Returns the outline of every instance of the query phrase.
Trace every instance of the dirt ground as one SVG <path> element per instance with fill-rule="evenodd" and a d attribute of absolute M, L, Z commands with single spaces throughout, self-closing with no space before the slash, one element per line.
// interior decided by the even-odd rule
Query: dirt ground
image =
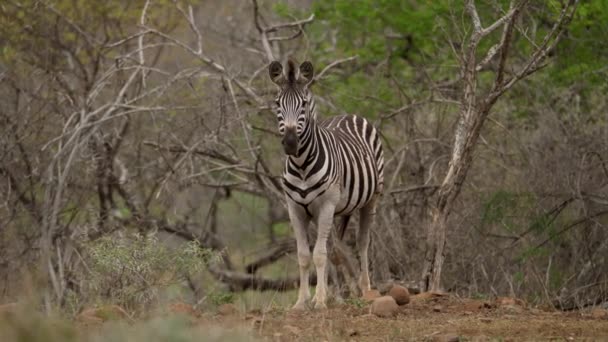
<path fill-rule="evenodd" d="M 269 341 L 459 341 L 468 341 L 575 340 L 598 340 L 608 341 L 608 311 L 604 310 L 567 312 L 544 311 L 527 307 L 524 303 L 507 299 L 504 303 L 457 298 L 450 296 L 419 296 L 400 308 L 397 314 L 390 318 L 381 318 L 371 314 L 369 306 L 361 307 L 351 304 L 336 305 L 325 311 L 294 312 L 287 310 L 272 310 L 266 313 L 250 312 L 246 314 L 234 314 L 207 316 L 199 320 L 200 324 L 226 325 L 241 324 L 248 325 L 255 335 Z"/>

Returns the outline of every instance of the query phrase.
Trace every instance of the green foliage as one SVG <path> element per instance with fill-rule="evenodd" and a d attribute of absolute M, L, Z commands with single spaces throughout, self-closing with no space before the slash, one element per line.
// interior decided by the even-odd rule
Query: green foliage
<path fill-rule="evenodd" d="M 410 57 L 420 59 L 423 55 L 437 52 L 436 40 L 441 26 L 450 10 L 459 11 L 457 7 L 462 6 L 453 4 L 449 1 L 418 2 L 389 0 L 373 1 L 369 0 L 355 2 L 343 0 L 315 2 L 314 12 L 319 20 L 328 22 L 331 26 L 339 28 L 338 37 L 338 46 L 345 54 L 359 54 L 363 62 L 375 60 L 384 58 L 387 46 L 391 44 L 390 40 L 394 38 L 386 34 L 388 30 L 407 37 L 413 46 L 413 53 Z"/>
<path fill-rule="evenodd" d="M 482 300 L 486 300 L 488 299 L 488 295 L 483 293 L 479 293 L 475 292 L 476 293 L 472 293 L 471 296 L 472 299 Z"/>
<path fill-rule="evenodd" d="M 4 64 L 23 62 L 48 70 L 76 70 L 81 77 L 87 78 L 97 70 L 100 56 L 113 57 L 116 53 L 106 46 L 129 35 L 134 24 L 139 22 L 145 0 L 128 1 L 108 0 L 110 1 L 62 0 L 45 3 L 33 0 L 24 0 L 18 4 L 7 3 L 0 7 L 0 39 L 3 43 L 0 53 L 0 62 Z M 159 27 L 164 31 L 169 31 L 176 26 L 179 16 L 170 1 L 153 1 L 147 12 L 147 23 Z M 179 1 L 186 4 L 190 1 Z M 73 64 L 79 67 L 74 69 Z"/>
<path fill-rule="evenodd" d="M 522 252 L 520 254 L 517 259 L 518 261 L 523 263 L 532 258 L 541 257 L 546 257 L 551 254 L 551 250 L 549 248 L 543 247 L 532 247 L 526 249 Z"/>
<path fill-rule="evenodd" d="M 214 292 L 208 295 L 209 299 L 215 306 L 218 306 L 224 304 L 233 303 L 235 299 L 235 295 L 231 292 Z"/>
<path fill-rule="evenodd" d="M 471 30 L 470 21 L 465 13 L 462 1 L 443 0 L 435 1 L 363 0 L 359 1 L 335 0 L 314 2 L 312 10 L 317 18 L 309 28 L 311 38 L 317 48 L 307 58 L 314 59 L 319 70 L 336 58 L 358 55 L 358 67 L 350 69 L 347 77 L 331 76 L 322 83 L 331 91 L 335 104 L 344 111 L 373 118 L 390 108 L 401 104 L 404 96 L 396 88 L 395 82 L 399 82 L 409 98 L 420 98 L 430 87 L 426 80 L 452 79 L 458 75 L 458 62 L 447 42 L 464 43 Z M 608 40 L 603 39 L 608 33 L 608 2 L 601 0 L 590 0 L 580 4 L 573 20 L 551 57 L 548 72 L 552 81 L 564 85 L 580 80 L 588 80 L 590 85 L 602 84 L 608 76 L 608 53 L 599 53 L 608 51 Z M 525 26 L 531 28 L 525 38 L 517 31 L 513 44 L 514 50 L 509 62 L 517 64 L 521 57 L 529 56 L 541 42 L 559 16 L 562 6 L 560 1 L 555 0 L 530 6 L 530 10 L 522 16 Z M 509 2 L 501 0 L 493 3 L 479 2 L 477 7 L 483 26 L 497 20 L 508 7 Z M 483 58 L 489 48 L 495 44 L 500 35 L 499 29 L 481 42 L 478 58 Z M 282 16 L 304 15 L 282 4 L 274 6 L 274 10 Z M 493 82 L 494 73 L 481 73 L 479 79 L 481 84 Z M 515 114 L 527 118 L 527 112 Z"/>
<path fill-rule="evenodd" d="M 580 3 L 574 18 L 569 26 L 568 31 L 557 46 L 555 62 L 550 71 L 553 80 L 563 85 L 584 80 L 587 84 L 594 85 L 604 84 L 608 76 L 608 40 L 604 37 L 608 36 L 608 2 L 601 0 L 589 0 Z M 555 13 L 560 7 L 556 4 L 553 8 Z M 556 0 L 551 3 L 558 3 Z"/>
<path fill-rule="evenodd" d="M 365 300 L 361 298 L 356 297 L 354 298 L 347 298 L 345 301 L 346 304 L 353 306 L 357 308 L 362 308 L 367 306 L 367 304 Z"/>
<path fill-rule="evenodd" d="M 278 2 L 273 4 L 273 11 L 279 15 L 280 16 L 286 18 L 290 16 L 293 12 L 293 11 L 286 3 L 282 2 Z"/>
<path fill-rule="evenodd" d="M 498 225 L 504 229 L 511 232 L 523 232 L 526 228 L 525 220 L 533 214 L 535 199 L 532 193 L 517 193 L 504 190 L 498 190 L 492 194 L 483 205 L 481 213 L 481 222 L 483 226 Z M 539 221 L 539 225 L 542 223 Z"/>
<path fill-rule="evenodd" d="M 135 234 L 127 238 L 115 237 L 104 237 L 91 243 L 86 247 L 91 274 L 90 281 L 87 281 L 90 298 L 96 298 L 103 297 L 128 308 L 148 304 L 158 296 L 158 291 L 183 280 L 187 276 L 201 271 L 204 266 L 218 258 L 216 254 L 209 250 L 203 248 L 195 241 L 189 242 L 178 248 L 174 249 L 168 248 L 153 235 L 144 235 Z"/>
<path fill-rule="evenodd" d="M 314 3 L 313 10 L 317 19 L 310 28 L 312 38 L 319 48 L 312 52 L 316 65 L 319 70 L 337 58 L 358 55 L 357 66 L 350 67 L 346 77 L 331 75 L 323 83 L 323 92 L 331 91 L 333 99 L 338 107 L 347 112 L 377 120 L 379 114 L 386 113 L 387 109 L 403 105 L 404 98 L 413 99 L 428 91 L 423 82 L 412 82 L 431 59 L 435 65 L 429 73 L 437 73 L 436 78 L 446 77 L 446 68 L 435 66 L 455 64 L 452 54 L 444 38 L 443 27 L 449 19 L 450 11 L 458 11 L 458 6 L 447 1 L 419 2 L 407 2 L 391 0 L 373 1 L 359 1 L 333 0 Z"/>
<path fill-rule="evenodd" d="M 275 235 L 276 236 L 278 237 L 291 236 L 292 232 L 291 226 L 290 226 L 289 222 L 279 222 L 281 223 L 277 223 L 273 224 L 272 228 Z"/>

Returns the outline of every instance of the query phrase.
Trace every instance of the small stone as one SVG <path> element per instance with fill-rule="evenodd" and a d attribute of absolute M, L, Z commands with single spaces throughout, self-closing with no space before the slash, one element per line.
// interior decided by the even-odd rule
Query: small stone
<path fill-rule="evenodd" d="M 382 296 L 378 290 L 370 290 L 368 291 L 364 291 L 363 296 L 362 294 L 362 299 L 367 302 L 371 302 L 378 298 Z"/>
<path fill-rule="evenodd" d="M 497 297 L 496 300 L 496 304 L 499 306 L 516 306 L 527 307 L 526 303 L 522 300 L 518 298 L 506 297 Z"/>
<path fill-rule="evenodd" d="M 394 285 L 390 290 L 388 294 L 389 296 L 393 297 L 398 305 L 404 305 L 410 302 L 410 297 L 408 289 L 402 286 L 398 285 Z"/>
<path fill-rule="evenodd" d="M 226 303 L 228 304 L 223 304 L 218 307 L 218 313 L 225 316 L 232 315 L 236 314 L 238 311 L 234 304 L 230 303 Z"/>
<path fill-rule="evenodd" d="M 440 305 L 434 305 L 436 306 L 432 306 L 434 307 L 432 308 L 434 312 L 441 312 L 443 309 L 444 308 Z"/>
<path fill-rule="evenodd" d="M 596 308 L 591 311 L 591 316 L 596 319 L 603 319 L 608 318 L 608 310 L 607 310 L 600 308 Z"/>
<path fill-rule="evenodd" d="M 397 311 L 399 307 L 398 306 L 393 297 L 389 296 L 384 296 L 375 299 L 372 303 L 371 309 L 371 313 L 376 315 L 380 317 L 390 317 L 394 315 Z"/>

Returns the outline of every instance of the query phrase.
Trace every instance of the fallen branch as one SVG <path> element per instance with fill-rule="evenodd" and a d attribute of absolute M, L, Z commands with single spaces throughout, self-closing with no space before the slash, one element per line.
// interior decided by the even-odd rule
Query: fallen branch
<path fill-rule="evenodd" d="M 283 257 L 288 254 L 296 252 L 296 244 L 294 238 L 290 238 L 282 242 L 279 242 L 276 246 L 264 255 L 253 262 L 252 262 L 245 267 L 247 273 L 253 274 L 259 269 L 263 267 L 271 264 L 275 262 Z"/>
<path fill-rule="evenodd" d="M 208 271 L 219 281 L 229 285 L 231 291 L 238 292 L 248 290 L 250 289 L 260 291 L 289 291 L 297 288 L 299 283 L 299 278 L 295 277 L 279 279 L 271 279 L 251 274 L 244 273 L 219 269 L 211 266 Z M 311 274 L 310 279 L 311 285 L 316 285 L 316 276 Z"/>

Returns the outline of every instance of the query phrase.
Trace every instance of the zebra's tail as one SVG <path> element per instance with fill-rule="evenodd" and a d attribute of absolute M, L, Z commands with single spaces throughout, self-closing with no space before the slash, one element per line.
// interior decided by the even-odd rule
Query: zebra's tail
<path fill-rule="evenodd" d="M 339 240 L 343 240 L 346 230 L 347 227 L 351 216 L 349 215 L 345 215 L 347 216 L 341 216 L 337 225 L 337 231 Z"/>

